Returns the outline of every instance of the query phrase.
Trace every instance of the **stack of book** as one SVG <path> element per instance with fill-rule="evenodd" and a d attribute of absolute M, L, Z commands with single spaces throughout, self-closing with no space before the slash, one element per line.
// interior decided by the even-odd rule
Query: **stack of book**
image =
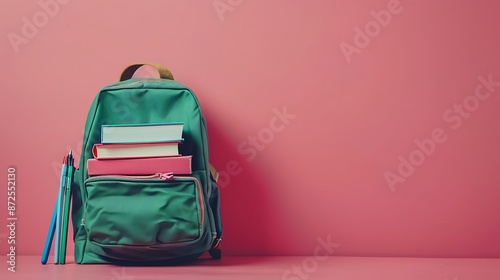
<path fill-rule="evenodd" d="M 191 174 L 191 155 L 183 155 L 179 154 L 179 146 L 183 141 L 182 135 L 183 127 L 183 123 L 163 123 L 161 124 L 108 125 L 103 125 L 101 129 L 101 143 L 95 144 L 93 148 L 93 159 L 88 159 L 87 164 L 87 169 L 90 176 L 103 175 L 149 175 L 159 173 L 187 174 Z"/>

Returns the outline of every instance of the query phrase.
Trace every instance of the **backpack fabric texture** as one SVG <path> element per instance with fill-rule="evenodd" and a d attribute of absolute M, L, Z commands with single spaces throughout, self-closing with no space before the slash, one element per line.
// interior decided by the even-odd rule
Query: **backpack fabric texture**
<path fill-rule="evenodd" d="M 75 247 L 74 254 L 76 264 L 108 263 L 113 264 L 139 264 L 175 262 L 194 259 L 207 252 L 215 259 L 221 258 L 220 244 L 222 233 L 219 190 L 216 184 L 216 176 L 210 166 L 206 123 L 196 96 L 189 88 L 174 80 L 172 74 L 165 68 L 156 64 L 140 63 L 132 65 L 125 69 L 119 82 L 104 87 L 96 96 L 90 108 L 85 126 L 83 142 L 78 169 L 74 172 L 72 217 Z M 149 124 L 183 122 L 183 142 L 179 146 L 179 153 L 183 155 L 192 155 L 192 174 L 175 176 L 167 181 L 157 178 L 118 176 L 88 176 L 87 160 L 93 158 L 92 147 L 101 141 L 101 125 Z M 146 64 L 159 70 L 160 78 L 132 78 L 135 71 Z"/>

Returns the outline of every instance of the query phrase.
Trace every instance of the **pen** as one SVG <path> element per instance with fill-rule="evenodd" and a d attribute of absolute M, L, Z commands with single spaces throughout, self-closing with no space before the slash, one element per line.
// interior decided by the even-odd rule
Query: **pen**
<path fill-rule="evenodd" d="M 61 239 L 60 255 L 60 259 L 59 264 L 65 264 L 66 255 L 67 239 L 68 230 L 69 222 L 69 215 L 71 200 L 71 192 L 73 175 L 74 165 L 73 167 L 74 160 L 70 149 L 67 162 L 68 162 L 67 181 L 65 193 L 64 208 L 62 226 Z"/>
<path fill-rule="evenodd" d="M 55 230 L 56 222 L 57 211 L 57 207 L 54 207 L 54 209 L 50 224 L 49 230 L 47 235 L 45 244 L 42 256 L 41 261 L 42 264 L 46 264 L 47 262 L 50 251 L 50 247 L 51 248 Z"/>
<path fill-rule="evenodd" d="M 56 203 L 56 219 L 55 238 L 54 259 L 54 263 L 57 264 L 59 263 L 59 255 L 60 243 L 61 231 L 62 209 L 63 193 L 65 188 L 67 171 L 67 157 L 64 157 L 62 166 L 60 184 L 57 202 Z"/>

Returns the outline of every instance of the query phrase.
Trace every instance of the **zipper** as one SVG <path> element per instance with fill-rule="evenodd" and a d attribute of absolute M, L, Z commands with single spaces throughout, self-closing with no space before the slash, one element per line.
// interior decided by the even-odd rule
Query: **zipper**
<path fill-rule="evenodd" d="M 166 173 L 158 173 L 151 175 L 143 175 L 145 176 L 139 175 L 135 176 L 131 175 L 103 175 L 93 176 L 86 179 L 84 183 L 90 182 L 92 181 L 106 179 L 117 179 L 138 180 L 143 180 L 154 179 L 169 180 L 173 178 L 174 178 L 173 173 L 174 172 L 170 172 Z"/>
<path fill-rule="evenodd" d="M 165 79 L 157 80 L 159 79 L 149 79 L 147 80 L 141 80 L 128 83 L 121 84 L 104 88 L 104 90 L 121 88 L 146 83 L 146 82 L 151 83 L 164 83 L 165 81 Z M 171 80 L 169 81 L 174 81 L 172 80 Z"/>
<path fill-rule="evenodd" d="M 200 231 L 202 231 L 205 217 L 205 210 L 203 198 L 203 191 L 201 187 L 201 184 L 198 178 L 191 176 L 174 176 L 172 171 L 167 173 L 158 173 L 151 175 L 141 176 L 119 175 L 105 175 L 93 176 L 85 180 L 84 184 L 97 180 L 110 179 L 138 180 L 162 180 L 193 181 L 195 182 L 198 190 L 198 194 L 200 210 L 201 214 L 200 219 Z M 86 228 L 85 219 L 86 218 L 82 218 L 81 222 L 81 226 Z M 84 209 L 83 217 L 85 217 L 86 213 L 86 206 Z"/>
<path fill-rule="evenodd" d="M 106 89 L 112 89 L 125 87 L 130 86 L 141 84 L 142 84 L 146 81 L 143 80 L 139 80 L 141 81 L 137 81 L 129 83 L 122 84 L 114 86 L 107 87 Z M 160 81 L 156 81 L 152 80 L 150 81 L 153 82 L 154 84 L 154 82 L 158 83 Z"/>

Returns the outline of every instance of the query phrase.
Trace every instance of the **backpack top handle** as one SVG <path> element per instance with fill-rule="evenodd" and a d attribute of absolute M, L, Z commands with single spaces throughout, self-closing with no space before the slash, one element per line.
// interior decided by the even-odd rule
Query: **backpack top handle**
<path fill-rule="evenodd" d="M 152 67 L 156 69 L 160 75 L 160 78 L 174 80 L 174 78 L 171 72 L 165 67 L 158 64 L 150 63 L 137 63 L 130 65 L 124 70 L 123 71 L 120 77 L 120 81 L 124 81 L 132 78 L 135 72 L 141 67 L 145 65 L 151 66 Z"/>

